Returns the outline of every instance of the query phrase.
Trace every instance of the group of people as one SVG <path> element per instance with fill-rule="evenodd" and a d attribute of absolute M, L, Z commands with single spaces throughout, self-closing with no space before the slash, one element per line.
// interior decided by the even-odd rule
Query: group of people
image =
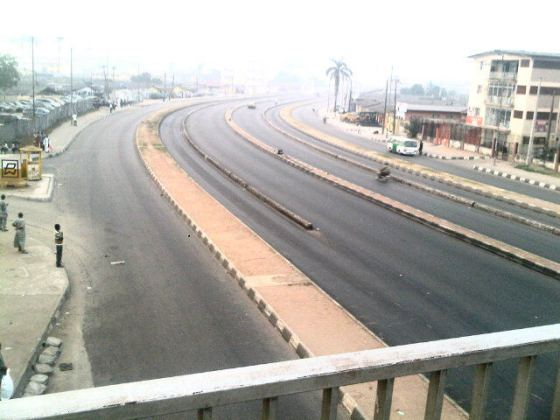
<path fill-rule="evenodd" d="M 42 130 L 34 134 L 34 144 L 36 147 L 40 147 L 43 151 L 47 153 L 51 151 L 52 151 L 52 145 L 48 136 L 43 130 Z"/>
<path fill-rule="evenodd" d="M 17 248 L 19 253 L 28 254 L 25 248 L 26 232 L 26 226 L 23 213 L 19 211 L 18 218 L 11 224 L 15 228 L 14 247 Z M 63 233 L 60 224 L 55 224 L 54 226 L 55 232 L 54 239 L 56 251 L 56 267 L 64 267 L 62 262 L 63 240 Z M 8 217 L 8 204 L 6 200 L 6 197 L 3 193 L 0 197 L 0 231 L 4 232 L 8 231 L 6 226 Z"/>
<path fill-rule="evenodd" d="M 0 149 L 0 151 L 2 154 L 13 153 L 17 153 L 19 150 L 19 143 L 15 142 L 12 142 L 9 146 L 7 142 L 5 142 Z"/>

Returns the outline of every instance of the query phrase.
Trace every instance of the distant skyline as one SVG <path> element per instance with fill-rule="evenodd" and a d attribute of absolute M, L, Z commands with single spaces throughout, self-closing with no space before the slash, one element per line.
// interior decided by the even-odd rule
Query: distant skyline
<path fill-rule="evenodd" d="M 433 0 L 378 3 L 369 1 L 302 1 L 286 0 L 281 2 L 240 0 L 235 2 L 220 0 L 198 2 L 161 1 L 148 3 L 96 1 L 85 7 L 68 0 L 49 2 L 32 0 L 27 2 L 7 2 L 3 6 L 3 21 L 0 27 L 0 52 L 15 55 L 24 69 L 30 65 L 30 37 L 36 36 L 36 69 L 57 69 L 59 56 L 61 71 L 69 72 L 69 49 L 74 48 L 74 72 L 78 75 L 102 74 L 101 66 L 105 65 L 119 77 L 145 71 L 157 75 L 195 71 L 199 67 L 226 70 L 238 78 L 261 76 L 270 79 L 280 71 L 326 81 L 325 71 L 332 58 L 343 58 L 353 71 L 355 84 L 360 88 L 383 87 L 393 65 L 395 75 L 406 85 L 430 82 L 463 91 L 469 82 L 471 69 L 469 55 L 493 49 L 506 49 L 559 52 L 557 18 L 560 7 L 559 3 L 536 0 L 516 10 L 517 4 L 510 1 L 473 1 L 462 4 Z"/>

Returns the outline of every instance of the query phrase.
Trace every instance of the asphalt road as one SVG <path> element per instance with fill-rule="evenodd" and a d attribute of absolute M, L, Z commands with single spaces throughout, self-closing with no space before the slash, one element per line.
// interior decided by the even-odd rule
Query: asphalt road
<path fill-rule="evenodd" d="M 473 201 L 484 204 L 553 226 L 560 227 L 560 219 L 506 202 L 497 200 L 441 183 L 437 181 L 424 178 L 405 172 L 393 169 L 395 174 L 402 178 L 421 183 L 427 186 L 460 196 Z M 275 125 L 305 141 L 319 146 L 337 154 L 350 158 L 368 166 L 381 167 L 382 165 L 367 159 L 331 146 L 310 137 L 296 130 L 283 121 L 279 116 L 280 107 L 274 107 L 267 112 L 267 116 Z M 346 142 L 356 140 L 361 147 L 369 148 L 381 153 L 387 153 L 384 145 L 364 139 L 345 132 L 344 134 L 353 138 L 345 138 Z M 333 130 L 331 134 L 343 137 L 341 131 L 335 127 L 325 126 L 322 122 L 316 125 L 317 114 L 306 115 L 306 122 L 313 123 L 316 128 L 320 129 Z M 447 165 L 459 167 L 464 170 L 463 174 L 467 179 L 470 172 L 475 173 L 471 168 L 473 162 L 465 161 L 453 161 L 453 163 L 444 162 Z M 426 157 L 402 157 L 402 159 L 418 162 L 426 166 L 443 162 Z M 525 185 L 532 191 L 538 188 Z M 520 184 L 513 181 L 508 181 L 514 184 Z M 491 177 L 489 174 L 484 176 Z M 559 194 L 555 193 L 548 191 L 553 194 Z"/>
<path fill-rule="evenodd" d="M 560 261 L 559 244 L 558 236 L 504 219 L 490 214 L 481 210 L 446 200 L 396 182 L 382 183 L 378 182 L 372 173 L 354 167 L 340 160 L 326 156 L 284 136 L 268 126 L 260 116 L 261 111 L 242 108 L 234 113 L 234 119 L 243 128 L 271 146 L 283 149 L 284 153 L 320 169 L 353 183 L 457 224 L 554 261 Z M 367 163 L 371 168 L 379 165 Z"/>
<path fill-rule="evenodd" d="M 555 191 L 540 188 L 516 181 L 483 173 L 472 169 L 473 161 L 468 161 L 461 163 L 439 160 L 423 156 L 412 158 L 414 162 L 434 169 L 444 171 L 459 176 L 519 193 L 556 203 L 560 203 L 560 194 Z M 328 124 L 323 124 L 317 114 L 313 113 L 311 104 L 310 106 L 299 107 L 294 110 L 294 117 L 311 126 L 323 131 L 359 145 L 376 151 L 385 152 L 385 145 L 367 140 L 362 137 L 351 134 Z"/>
<path fill-rule="evenodd" d="M 556 281 L 380 208 L 304 174 L 259 151 L 232 133 L 224 122 L 225 105 L 218 105 L 193 114 L 187 125 L 193 139 L 211 155 L 258 188 L 264 190 L 275 199 L 314 223 L 321 230 L 310 233 L 293 224 L 223 177 L 196 155 L 181 136 L 182 121 L 188 112 L 177 112 L 163 121 L 161 133 L 168 150 L 187 171 L 211 193 L 310 277 L 369 328 L 392 345 L 416 342 L 556 323 L 560 321 L 560 309 L 557 304 L 560 293 L 560 284 Z M 494 373 L 489 418 L 503 418 L 511 403 L 511 385 L 514 375 L 514 361 L 498 365 Z M 535 375 L 538 380 L 533 390 L 530 418 L 546 418 L 553 379 L 553 357 L 544 356 L 539 359 Z M 447 392 L 463 406 L 468 406 L 471 389 L 470 368 L 451 372 Z"/>
<path fill-rule="evenodd" d="M 90 288 L 86 300 L 83 330 L 86 348 L 91 363 L 94 384 L 98 386 L 237 367 L 298 358 L 234 281 L 226 275 L 223 269 L 163 198 L 149 177 L 135 149 L 134 136 L 136 125 L 158 106 L 153 106 L 116 113 L 84 129 L 67 152 L 49 163 L 56 168 L 57 185 L 54 202 L 59 212 L 69 244 L 65 252 L 65 260 L 70 276 L 88 279 Z M 279 408 L 282 418 L 317 418 L 320 404 L 317 394 L 279 399 Z M 255 402 L 219 410 L 213 414 L 218 418 L 257 418 L 261 403 Z M 116 261 L 125 261 L 119 265 L 110 265 Z"/>

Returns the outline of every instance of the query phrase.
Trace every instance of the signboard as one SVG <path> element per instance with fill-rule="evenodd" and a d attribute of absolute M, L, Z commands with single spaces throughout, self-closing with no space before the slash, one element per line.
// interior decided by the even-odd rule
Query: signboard
<path fill-rule="evenodd" d="M 466 119 L 466 123 L 470 125 L 482 126 L 483 122 L 483 120 L 482 116 L 467 116 Z"/>
<path fill-rule="evenodd" d="M 1 173 L 3 178 L 19 178 L 20 174 L 19 160 L 6 159 L 2 159 L 2 171 Z"/>

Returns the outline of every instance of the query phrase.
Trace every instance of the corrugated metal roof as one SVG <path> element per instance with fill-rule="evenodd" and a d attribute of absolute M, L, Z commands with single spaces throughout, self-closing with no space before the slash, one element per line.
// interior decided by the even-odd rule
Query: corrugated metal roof
<path fill-rule="evenodd" d="M 406 111 L 414 111 L 435 112 L 458 113 L 467 113 L 467 107 L 459 106 L 430 105 L 428 104 L 412 104 L 400 103 L 399 105 L 406 109 Z"/>
<path fill-rule="evenodd" d="M 516 55 L 525 57 L 540 58 L 546 58 L 551 59 L 560 60 L 560 53 L 547 53 L 530 51 L 520 50 L 501 50 L 497 49 L 499 50 L 494 50 L 476 54 L 470 56 L 467 58 L 473 58 L 490 55 L 500 55 L 504 54 L 511 55 Z"/>

